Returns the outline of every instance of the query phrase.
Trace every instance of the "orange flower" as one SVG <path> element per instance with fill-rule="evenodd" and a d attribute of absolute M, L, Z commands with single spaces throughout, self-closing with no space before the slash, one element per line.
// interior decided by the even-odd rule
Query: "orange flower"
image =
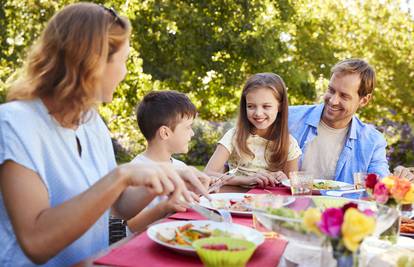
<path fill-rule="evenodd" d="M 395 179 L 394 180 L 394 186 L 390 189 L 391 194 L 398 203 L 402 201 L 405 197 L 405 195 L 409 192 L 411 188 L 411 184 L 407 179 L 403 178 L 397 179 L 399 178 Z"/>

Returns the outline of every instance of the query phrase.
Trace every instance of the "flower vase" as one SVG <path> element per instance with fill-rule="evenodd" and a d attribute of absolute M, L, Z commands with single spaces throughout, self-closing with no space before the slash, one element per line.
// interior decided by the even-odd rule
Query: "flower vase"
<path fill-rule="evenodd" d="M 332 252 L 332 254 L 333 262 L 337 264 L 333 266 L 340 267 L 357 267 L 358 265 L 359 253 L 359 248 L 356 252 L 352 252 L 345 248 L 342 243 L 338 240 L 331 240 L 331 248 L 328 250 Z M 324 262 L 321 266 L 330 266 L 330 264 L 325 264 L 328 262 Z"/>
<path fill-rule="evenodd" d="M 397 211 L 398 215 L 397 219 L 395 220 L 393 224 L 380 235 L 380 239 L 383 240 L 388 241 L 392 244 L 396 244 L 398 241 L 399 235 L 400 235 L 401 215 L 401 205 L 386 205 L 390 207 L 390 208 L 394 208 Z"/>

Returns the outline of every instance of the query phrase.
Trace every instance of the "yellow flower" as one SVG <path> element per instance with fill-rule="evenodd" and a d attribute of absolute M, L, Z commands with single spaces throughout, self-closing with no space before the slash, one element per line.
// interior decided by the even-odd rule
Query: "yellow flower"
<path fill-rule="evenodd" d="M 411 184 L 411 188 L 410 189 L 405 195 L 402 201 L 402 204 L 409 204 L 414 203 L 414 184 Z"/>
<path fill-rule="evenodd" d="M 345 213 L 344 218 L 344 222 L 342 226 L 342 230 L 343 240 L 345 247 L 349 250 L 353 252 L 357 250 L 362 240 L 367 236 L 373 233 L 375 228 L 375 219 L 362 213 L 356 209 L 350 208 Z"/>
<path fill-rule="evenodd" d="M 389 176 L 384 178 L 380 181 L 383 183 L 384 183 L 388 190 L 391 190 L 393 188 L 395 181 L 395 177 L 391 176 Z"/>
<path fill-rule="evenodd" d="M 318 209 L 314 208 L 310 208 L 306 210 L 304 214 L 303 221 L 305 227 L 309 232 L 313 232 L 319 235 L 321 233 L 317 224 L 321 219 L 321 213 Z"/>

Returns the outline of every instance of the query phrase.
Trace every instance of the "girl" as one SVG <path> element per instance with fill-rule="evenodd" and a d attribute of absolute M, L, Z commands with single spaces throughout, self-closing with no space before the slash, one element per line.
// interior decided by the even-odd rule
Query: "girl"
<path fill-rule="evenodd" d="M 230 169 L 237 168 L 236 176 L 230 180 L 227 184 L 245 186 L 249 187 L 258 186 L 263 187 L 276 185 L 283 179 L 287 178 L 286 173 L 297 170 L 297 161 L 301 151 L 296 141 L 288 132 L 288 103 L 286 87 L 283 81 L 278 75 L 271 73 L 258 73 L 248 79 L 243 89 L 240 104 L 239 114 L 236 128 L 230 129 L 223 137 L 206 167 L 206 172 L 224 172 L 224 166 L 227 161 Z"/>
<path fill-rule="evenodd" d="M 34 266 L 39 263 L 48 266 L 70 266 L 108 247 L 108 218 L 110 208 L 125 220 L 135 215 L 150 201 L 149 195 L 173 193 L 173 197 L 183 197 L 189 201 L 193 200 L 182 179 L 186 179 L 206 194 L 206 190 L 196 178 L 204 175 L 191 169 L 176 171 L 168 164 L 142 164 L 132 163 L 116 166 L 110 135 L 95 108 L 99 102 L 110 102 L 115 89 L 126 73 L 126 65 L 129 49 L 130 24 L 126 18 L 118 16 L 114 11 L 95 4 L 79 3 L 64 8 L 51 19 L 36 45 L 29 54 L 25 71 L 12 87 L 8 95 L 9 102 L 0 106 L 0 248 L 0 266 Z"/>

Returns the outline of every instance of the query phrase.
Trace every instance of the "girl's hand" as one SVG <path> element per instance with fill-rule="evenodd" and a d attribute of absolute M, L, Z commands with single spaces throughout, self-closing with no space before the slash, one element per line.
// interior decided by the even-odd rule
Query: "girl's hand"
<path fill-rule="evenodd" d="M 248 186 L 255 186 L 259 187 L 264 188 L 272 183 L 273 179 L 270 174 L 260 172 L 247 176 L 237 177 L 230 180 L 236 182 L 233 184 L 236 184 Z"/>
<path fill-rule="evenodd" d="M 276 184 L 280 184 L 282 181 L 283 180 L 289 179 L 286 174 L 282 171 L 278 171 L 276 172 L 272 172 L 270 173 L 275 180 L 276 180 Z"/>

